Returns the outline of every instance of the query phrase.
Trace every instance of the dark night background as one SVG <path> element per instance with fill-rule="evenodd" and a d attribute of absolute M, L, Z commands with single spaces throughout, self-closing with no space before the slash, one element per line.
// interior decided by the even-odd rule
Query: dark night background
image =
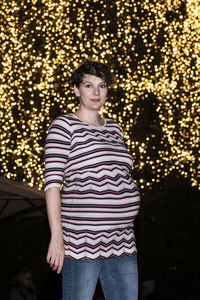
<path fill-rule="evenodd" d="M 200 292 L 199 271 L 200 266 L 199 255 L 200 251 L 199 230 L 199 216 L 200 212 L 199 193 L 196 189 L 192 188 L 188 182 L 176 174 L 172 174 L 166 178 L 153 188 L 153 190 L 142 197 L 141 209 L 136 221 L 135 227 L 138 250 L 138 259 L 140 279 L 140 285 L 143 281 L 150 280 L 155 280 L 155 290 L 154 299 L 199 299 Z M 6 295 L 12 283 L 14 276 L 22 266 L 26 266 L 32 271 L 33 279 L 38 291 L 38 299 L 59 299 L 61 291 L 61 286 L 60 277 L 51 271 L 45 260 L 48 244 L 50 237 L 49 229 L 46 217 L 31 217 L 23 216 L 1 220 L 0 226 L 1 244 L 0 250 L 1 264 L 1 295 L 1 299 L 7 299 Z M 101 289 L 99 284 L 96 293 L 96 300 L 101 294 Z M 51 297 L 47 293 L 46 286 L 50 287 Z"/>

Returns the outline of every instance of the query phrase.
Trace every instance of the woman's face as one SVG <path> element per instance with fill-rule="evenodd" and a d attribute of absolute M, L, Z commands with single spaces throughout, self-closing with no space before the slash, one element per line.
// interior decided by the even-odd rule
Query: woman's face
<path fill-rule="evenodd" d="M 93 76 L 95 75 L 84 74 L 83 79 L 79 87 L 74 86 L 74 90 L 77 97 L 79 97 L 80 105 L 80 107 L 84 107 L 85 109 L 98 111 L 104 104 L 105 103 L 108 89 L 107 85 L 105 81 L 99 77 Z"/>

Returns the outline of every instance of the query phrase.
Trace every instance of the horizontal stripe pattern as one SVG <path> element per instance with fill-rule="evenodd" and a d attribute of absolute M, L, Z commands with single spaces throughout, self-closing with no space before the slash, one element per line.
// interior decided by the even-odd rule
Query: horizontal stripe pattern
<path fill-rule="evenodd" d="M 61 209 L 63 232 L 65 247 L 65 255 L 78 259 L 93 259 L 103 257 L 114 257 L 126 255 L 130 255 L 136 252 L 136 248 L 133 227 L 133 223 L 139 209 L 140 201 L 139 191 L 132 179 L 130 173 L 132 166 L 132 156 L 124 145 L 122 132 L 118 124 L 109 119 L 105 119 L 105 124 L 101 127 L 92 126 L 80 120 L 73 114 L 69 114 L 60 117 L 53 121 L 49 129 L 45 146 L 45 190 L 53 186 L 58 186 L 61 190 Z"/>
<path fill-rule="evenodd" d="M 133 232 L 133 228 L 124 228 L 126 229 L 119 230 L 99 232 L 89 232 L 85 231 L 81 233 L 78 231 L 64 231 L 64 235 L 66 251 L 66 256 L 79 258 L 80 259 L 91 259 L 91 256 L 93 259 L 100 258 L 113 257 L 117 257 L 125 255 L 130 255 L 136 253 L 134 233 Z"/>

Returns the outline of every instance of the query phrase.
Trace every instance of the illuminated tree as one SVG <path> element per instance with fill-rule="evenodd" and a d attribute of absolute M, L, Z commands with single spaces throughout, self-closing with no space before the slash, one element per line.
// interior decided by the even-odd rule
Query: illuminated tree
<path fill-rule="evenodd" d="M 115 120 L 122 126 L 127 145 L 135 158 L 134 175 L 141 189 L 151 188 L 154 183 L 159 183 L 161 179 L 174 170 L 190 180 L 191 184 L 200 188 L 199 146 L 200 110 L 200 84 L 199 80 L 200 64 L 200 7 L 197 0 L 177 1 L 156 1 L 152 0 L 136 1 L 94 1 L 64 1 L 39 0 L 15 1 L 2 1 L 0 8 L 1 22 L 1 59 L 0 120 L 1 174 L 9 178 L 25 181 L 32 185 L 36 185 L 41 189 L 43 185 L 43 149 L 48 126 L 55 117 L 63 113 L 68 113 L 75 110 L 77 104 L 74 98 L 69 79 L 73 69 L 87 57 L 109 64 L 116 77 L 116 84 L 111 90 L 102 114 Z"/>

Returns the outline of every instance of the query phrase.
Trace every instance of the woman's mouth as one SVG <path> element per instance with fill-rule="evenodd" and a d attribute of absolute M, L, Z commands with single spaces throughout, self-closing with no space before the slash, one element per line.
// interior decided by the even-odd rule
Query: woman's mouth
<path fill-rule="evenodd" d="M 97 98 L 92 98 L 94 99 L 90 99 L 91 101 L 96 102 L 100 102 L 101 99 Z"/>

